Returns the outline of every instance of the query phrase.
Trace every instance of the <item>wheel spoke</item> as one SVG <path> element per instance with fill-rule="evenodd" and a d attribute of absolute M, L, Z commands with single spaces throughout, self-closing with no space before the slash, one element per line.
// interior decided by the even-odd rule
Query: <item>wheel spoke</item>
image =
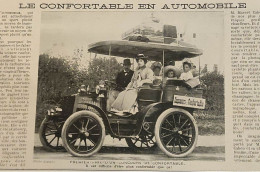
<path fill-rule="evenodd" d="M 184 142 L 186 145 L 187 147 L 189 145 L 186 141 L 185 139 L 180 136 L 180 137 Z"/>
<path fill-rule="evenodd" d="M 186 138 L 184 139 L 188 139 L 192 138 L 192 137 L 181 134 L 180 135 L 180 136 Z"/>
<path fill-rule="evenodd" d="M 92 139 L 88 138 L 91 143 L 92 141 L 92 143 L 95 147 L 95 143 Z"/>
<path fill-rule="evenodd" d="M 77 147 L 77 150 L 79 150 L 82 140 L 81 138 L 80 141 Z"/>
<path fill-rule="evenodd" d="M 149 140 L 153 143 L 151 144 L 155 144 L 155 141 L 152 139 Z"/>
<path fill-rule="evenodd" d="M 89 134 L 92 136 L 99 136 L 101 134 L 96 133 L 94 134 Z"/>
<path fill-rule="evenodd" d="M 167 137 L 173 134 L 171 133 L 172 134 L 165 135 L 160 138 L 163 138 Z"/>
<path fill-rule="evenodd" d="M 181 130 L 185 124 L 190 120 L 188 118 L 182 125 L 179 130 Z"/>
<path fill-rule="evenodd" d="M 71 135 L 80 134 L 78 133 L 68 133 Z"/>
<path fill-rule="evenodd" d="M 97 125 L 98 124 L 95 125 L 86 131 L 89 131 L 96 127 Z"/>
<path fill-rule="evenodd" d="M 89 123 L 89 119 L 88 119 L 85 127 L 85 131 L 87 131 L 88 123 Z"/>
<path fill-rule="evenodd" d="M 180 140 L 179 141 L 179 147 L 181 153 L 182 151 Z"/>
<path fill-rule="evenodd" d="M 85 138 L 84 140 L 85 146 L 88 151 L 88 148 L 87 143 Z"/>
<path fill-rule="evenodd" d="M 174 128 L 172 125 L 172 123 L 171 125 L 167 119 L 164 120 L 173 128 Z"/>
<path fill-rule="evenodd" d="M 74 123 L 73 125 L 74 127 L 80 131 L 81 131 Z"/>
<path fill-rule="evenodd" d="M 53 121 L 53 123 L 56 129 L 58 130 L 58 128 L 57 124 Z"/>
<path fill-rule="evenodd" d="M 57 148 L 59 145 L 59 141 L 60 137 L 57 137 L 57 146 L 56 144 Z"/>
<path fill-rule="evenodd" d="M 170 142 L 175 138 L 173 136 L 166 145 L 167 146 L 168 146 Z"/>
<path fill-rule="evenodd" d="M 161 126 L 162 129 L 172 132 L 172 130 L 162 127 Z"/>
<path fill-rule="evenodd" d="M 84 120 L 82 120 L 81 123 L 82 124 L 81 127 L 83 131 L 84 129 Z"/>
<path fill-rule="evenodd" d="M 175 116 L 173 115 L 172 114 L 174 127 L 176 127 Z"/>
<path fill-rule="evenodd" d="M 54 128 L 52 128 L 48 125 L 46 125 L 46 128 L 49 128 L 51 130 L 57 130 Z"/>
<path fill-rule="evenodd" d="M 175 137 L 173 141 L 172 152 L 174 152 L 175 144 L 175 139 L 176 139 Z"/>
<path fill-rule="evenodd" d="M 190 128 L 186 128 L 180 131 L 188 131 L 192 129 L 191 126 Z"/>
<path fill-rule="evenodd" d="M 72 144 L 74 145 L 76 142 L 78 138 L 79 137 L 76 138 L 69 143 Z"/>
<path fill-rule="evenodd" d="M 55 135 L 53 138 L 49 143 L 50 145 L 56 137 Z"/>
<path fill-rule="evenodd" d="M 56 132 L 53 132 L 45 134 L 45 136 L 49 136 L 55 134 L 56 134 Z"/>
<path fill-rule="evenodd" d="M 136 138 L 132 138 L 135 140 L 133 144 L 135 144 L 138 140 Z"/>

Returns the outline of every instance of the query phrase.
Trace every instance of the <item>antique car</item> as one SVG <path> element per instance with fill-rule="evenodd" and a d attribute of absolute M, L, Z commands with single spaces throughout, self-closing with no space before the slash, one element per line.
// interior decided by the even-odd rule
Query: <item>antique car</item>
<path fill-rule="evenodd" d="M 195 120 L 192 114 L 197 109 L 204 109 L 206 100 L 202 98 L 203 91 L 199 85 L 190 85 L 185 81 L 177 79 L 173 79 L 159 86 L 150 84 L 139 88 L 137 100 L 139 111 L 135 114 L 118 114 L 110 110 L 111 103 L 110 99 L 115 92 L 113 81 L 103 81 L 97 87 L 96 93 L 89 93 L 83 96 L 79 94 L 71 96 L 65 97 L 59 107 L 53 107 L 46 116 L 41 126 L 40 133 L 41 140 L 44 146 L 52 150 L 58 150 L 62 149 L 61 140 L 66 150 L 74 156 L 81 156 L 86 157 L 92 155 L 100 150 L 106 135 L 109 135 L 114 138 L 125 139 L 129 146 L 136 149 L 152 149 L 157 146 L 167 155 L 171 157 L 184 157 L 191 153 L 195 148 L 198 137 L 198 128 Z M 95 53 L 126 58 L 135 58 L 137 54 L 142 53 L 148 56 L 151 61 L 157 61 L 163 64 L 168 61 L 180 61 L 186 58 L 192 58 L 201 55 L 202 51 L 192 46 L 181 46 L 177 44 L 169 44 L 129 41 L 123 40 L 121 41 L 105 41 L 94 43 L 89 46 L 89 51 Z"/>

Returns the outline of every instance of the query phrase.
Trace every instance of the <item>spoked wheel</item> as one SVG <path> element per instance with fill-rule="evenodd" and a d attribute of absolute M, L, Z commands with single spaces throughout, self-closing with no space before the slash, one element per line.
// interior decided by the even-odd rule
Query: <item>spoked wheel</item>
<path fill-rule="evenodd" d="M 62 129 L 62 139 L 64 146 L 68 152 L 74 156 L 78 156 L 83 157 L 89 156 L 99 151 L 103 143 L 105 135 L 105 128 L 102 120 L 99 116 L 92 112 L 88 111 L 79 111 L 70 116 L 66 121 Z"/>
<path fill-rule="evenodd" d="M 135 151 L 141 151 L 150 149 L 153 150 L 157 147 L 157 145 L 155 141 L 155 138 L 153 134 L 148 132 L 149 131 L 142 130 L 142 131 L 139 136 L 138 136 L 131 138 L 127 138 L 125 139 L 128 146 Z"/>
<path fill-rule="evenodd" d="M 196 124 L 195 120 L 191 114 L 187 111 L 183 109 L 177 108 L 172 108 L 165 111 L 161 114 L 157 120 L 155 127 L 155 132 L 156 142 L 162 151 L 166 154 L 171 157 L 184 157 L 191 153 L 194 149 L 195 148 L 198 137 L 198 128 Z"/>
<path fill-rule="evenodd" d="M 62 146 L 61 133 L 62 127 L 64 123 L 64 121 L 58 121 L 51 119 L 49 120 L 45 118 L 42 122 L 39 130 L 39 134 L 40 140 L 44 148 L 45 149 L 51 151 L 57 151 L 64 150 L 64 147 Z"/>

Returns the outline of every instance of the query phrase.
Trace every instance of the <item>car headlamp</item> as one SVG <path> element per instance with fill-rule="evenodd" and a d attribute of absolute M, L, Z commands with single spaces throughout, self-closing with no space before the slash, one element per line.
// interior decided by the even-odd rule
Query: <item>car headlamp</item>
<path fill-rule="evenodd" d="M 57 106 L 53 108 L 51 108 L 51 109 L 47 111 L 48 116 L 56 116 L 61 115 L 62 110 L 63 109 Z"/>

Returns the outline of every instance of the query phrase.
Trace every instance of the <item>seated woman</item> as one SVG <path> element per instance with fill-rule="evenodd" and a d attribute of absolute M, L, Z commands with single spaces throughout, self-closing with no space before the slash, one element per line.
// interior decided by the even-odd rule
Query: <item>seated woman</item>
<path fill-rule="evenodd" d="M 186 81 L 193 78 L 193 75 L 191 71 L 191 67 L 192 67 L 190 62 L 185 61 L 184 63 L 183 61 L 183 71 L 185 71 L 181 74 L 179 79 Z"/>
<path fill-rule="evenodd" d="M 160 62 L 154 62 L 151 66 L 152 71 L 153 69 L 154 75 L 153 84 L 154 86 L 158 86 L 160 85 L 162 81 L 161 70 L 162 66 Z"/>
<path fill-rule="evenodd" d="M 111 106 L 112 107 L 111 111 L 119 111 L 128 112 L 134 114 L 138 112 L 136 100 L 137 98 L 138 88 L 143 86 L 145 84 L 152 84 L 153 80 L 153 72 L 150 68 L 146 67 L 147 60 L 148 58 L 142 54 L 138 54 L 140 55 L 137 55 L 136 60 L 138 64 L 138 66 L 132 77 L 131 81 L 126 88 L 126 90 L 122 91 L 118 96 Z"/>

